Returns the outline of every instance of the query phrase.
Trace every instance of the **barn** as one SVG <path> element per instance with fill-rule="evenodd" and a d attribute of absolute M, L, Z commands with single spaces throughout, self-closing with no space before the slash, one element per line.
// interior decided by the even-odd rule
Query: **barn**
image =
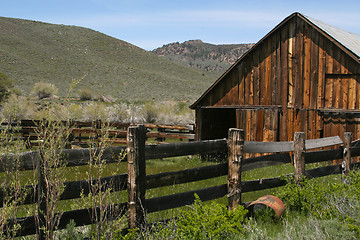
<path fill-rule="evenodd" d="M 338 135 L 342 137 L 344 132 L 349 131 L 353 133 L 353 139 L 360 138 L 360 35 L 348 32 L 299 13 L 293 13 L 281 22 L 232 65 L 191 107 L 196 113 L 196 140 L 217 139 L 227 137 L 228 128 L 235 127 L 244 129 L 246 141 L 293 141 L 294 132 L 305 132 L 306 139 L 311 139 Z"/>

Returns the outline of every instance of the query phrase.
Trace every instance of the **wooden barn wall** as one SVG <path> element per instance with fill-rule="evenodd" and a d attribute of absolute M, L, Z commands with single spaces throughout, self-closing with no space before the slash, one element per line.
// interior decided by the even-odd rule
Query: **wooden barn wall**
<path fill-rule="evenodd" d="M 265 39 L 260 43 L 207 94 L 200 104 L 204 106 L 245 105 L 279 105 L 290 108 L 320 109 L 326 107 L 337 107 L 336 101 L 349 103 L 349 97 L 357 96 L 359 88 L 359 80 L 351 82 L 346 81 L 344 76 L 337 80 L 327 81 L 328 75 L 335 74 L 341 75 L 359 73 L 359 64 L 333 43 L 322 35 L 315 29 L 299 18 L 294 18 Z M 344 92 L 344 96 L 334 95 L 340 92 Z M 329 99 L 325 99 L 325 94 Z"/>
<path fill-rule="evenodd" d="M 275 31 L 261 42 L 234 67 L 224 77 L 217 85 L 212 88 L 199 104 L 199 106 L 258 106 L 281 106 L 281 111 L 278 118 L 278 132 L 276 138 L 281 141 L 293 140 L 294 132 L 299 131 L 305 132 L 307 138 L 314 138 L 341 135 L 346 130 L 352 131 L 355 138 L 360 138 L 359 118 L 355 118 L 343 115 L 342 118 L 329 116 L 325 117 L 319 113 L 318 109 L 329 108 L 360 109 L 360 71 L 359 64 L 334 43 L 322 35 L 314 28 L 299 18 L 293 18 Z M 245 129 L 251 129 L 256 132 L 247 136 L 247 140 L 252 140 L 256 134 L 256 141 L 266 140 L 257 133 L 262 131 L 258 121 L 262 121 L 260 116 L 261 112 L 255 114 L 255 110 L 251 110 L 242 124 Z"/>

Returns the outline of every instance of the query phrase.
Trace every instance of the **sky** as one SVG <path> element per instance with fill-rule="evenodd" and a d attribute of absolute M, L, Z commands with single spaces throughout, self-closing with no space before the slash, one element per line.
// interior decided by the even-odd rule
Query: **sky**
<path fill-rule="evenodd" d="M 360 34 L 360 0 L 354 0 L 295 0 L 253 0 L 249 1 L 233 0 L 147 0 L 0 0 L 0 16 L 33 20 L 50 23 L 80 26 L 89 28 L 135 45 L 146 50 L 152 50 L 168 43 L 199 39 L 205 42 L 216 44 L 251 43 L 256 43 L 280 22 L 295 11 L 348 31 Z"/>

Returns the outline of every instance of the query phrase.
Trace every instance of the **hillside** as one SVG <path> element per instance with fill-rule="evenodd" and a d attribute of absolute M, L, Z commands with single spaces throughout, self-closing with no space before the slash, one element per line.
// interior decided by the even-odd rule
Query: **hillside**
<path fill-rule="evenodd" d="M 97 93 L 112 96 L 119 100 L 195 100 L 215 81 L 216 76 L 181 65 L 160 57 L 128 43 L 89 29 L 73 26 L 58 25 L 26 20 L 0 17 L 0 71 L 9 76 L 19 88 L 28 94 L 35 83 L 41 81 L 53 83 L 58 87 L 60 96 L 66 96 L 72 83 L 81 80 L 70 95 L 75 95 L 76 90 L 85 87 L 89 87 Z"/>
<path fill-rule="evenodd" d="M 163 46 L 152 51 L 156 54 L 164 57 L 175 62 L 179 62 L 186 66 L 189 66 L 198 69 L 216 73 L 220 74 L 224 72 L 241 56 L 255 44 L 240 44 L 216 45 L 202 42 L 201 40 L 191 40 L 180 43 L 179 42 L 167 44 Z"/>

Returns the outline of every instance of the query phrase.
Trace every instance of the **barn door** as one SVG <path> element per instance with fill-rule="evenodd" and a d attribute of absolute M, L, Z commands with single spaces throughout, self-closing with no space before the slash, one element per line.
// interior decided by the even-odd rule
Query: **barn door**
<path fill-rule="evenodd" d="M 278 129 L 279 111 L 277 108 L 272 108 L 270 109 L 237 109 L 236 114 L 237 128 L 244 129 L 245 133 L 245 141 L 262 141 L 271 142 L 278 141 L 279 137 Z"/>

